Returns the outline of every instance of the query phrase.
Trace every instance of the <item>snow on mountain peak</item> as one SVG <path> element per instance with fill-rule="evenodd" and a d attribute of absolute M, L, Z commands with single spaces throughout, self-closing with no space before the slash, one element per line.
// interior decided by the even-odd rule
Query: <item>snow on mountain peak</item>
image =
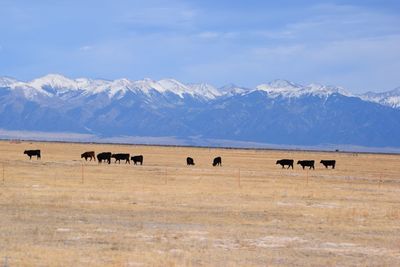
<path fill-rule="evenodd" d="M 215 97 L 220 96 L 222 95 L 220 91 L 213 86 L 209 84 L 205 83 L 202 83 L 198 84 L 189 84 L 188 86 L 192 91 L 198 95 L 201 95 L 207 98 L 212 99 L 217 98 Z"/>
<path fill-rule="evenodd" d="M 13 84 L 17 82 L 18 81 L 14 79 L 9 77 L 0 77 L 0 87 L 9 87 L 13 85 Z"/>
<path fill-rule="evenodd" d="M 76 96 L 76 93 L 69 94 L 70 91 L 80 91 L 85 95 L 103 93 L 107 94 L 110 98 L 116 97 L 123 97 L 126 92 L 140 92 L 148 95 L 152 91 L 163 94 L 167 92 L 177 95 L 182 98 L 188 95 L 205 99 L 214 99 L 220 96 L 228 96 L 244 94 L 258 90 L 266 92 L 269 97 L 299 97 L 307 95 L 322 97 L 327 97 L 333 94 L 339 94 L 347 96 L 355 96 L 345 91 L 342 87 L 327 86 L 315 83 L 305 86 L 285 80 L 275 80 L 271 82 L 259 85 L 254 89 L 249 89 L 231 84 L 217 89 L 213 86 L 206 83 L 190 84 L 185 84 L 173 79 L 162 79 L 157 81 L 147 78 L 140 80 L 131 80 L 124 78 L 113 80 L 90 79 L 86 78 L 70 79 L 62 75 L 56 74 L 49 74 L 33 80 L 29 82 L 23 82 L 7 77 L 0 77 L 0 87 L 5 87 L 17 90 L 29 98 L 61 96 L 66 98 Z M 382 93 L 374 93 L 370 92 L 359 96 L 362 99 L 394 107 L 400 107 L 400 87 L 393 90 Z"/>
<path fill-rule="evenodd" d="M 396 108 L 400 108 L 400 87 L 398 87 L 394 89 L 389 91 L 380 93 L 370 92 L 360 95 L 360 98 L 367 101 L 373 102 L 392 107 Z"/>
<path fill-rule="evenodd" d="M 47 86 L 48 87 L 60 89 L 76 90 L 78 87 L 76 81 L 70 79 L 58 74 L 48 74 L 48 75 L 35 79 L 27 84 L 37 89 L 42 88 Z"/>
<path fill-rule="evenodd" d="M 270 88 L 284 88 L 291 89 L 289 88 L 295 89 L 301 87 L 301 86 L 292 82 L 286 81 L 288 80 L 277 79 L 269 83 L 268 84 Z"/>
<path fill-rule="evenodd" d="M 276 80 L 272 82 L 267 84 L 262 84 L 256 87 L 258 91 L 259 90 L 267 92 L 271 97 L 276 97 L 280 96 L 287 97 L 299 97 L 305 95 L 312 95 L 322 97 L 326 97 L 332 94 L 337 93 L 348 96 L 352 95 L 347 92 L 342 88 L 340 87 L 326 86 L 314 83 L 310 84 L 311 85 L 304 86 L 287 81 L 283 80 Z"/>
<path fill-rule="evenodd" d="M 242 94 L 253 90 L 246 88 L 238 86 L 234 84 L 228 84 L 218 89 L 221 94 L 228 96 L 239 94 Z"/>
<path fill-rule="evenodd" d="M 306 91 L 310 94 L 322 96 L 328 96 L 336 93 L 347 96 L 353 96 L 343 88 L 342 87 L 328 86 L 323 85 L 314 83 L 311 84 L 305 87 Z"/>
<path fill-rule="evenodd" d="M 164 90 L 163 89 L 161 85 L 160 85 L 155 81 L 149 78 L 146 78 L 142 80 L 133 81 L 133 87 L 138 89 L 144 92 L 145 93 L 147 93 L 152 89 L 160 92 Z"/>
<path fill-rule="evenodd" d="M 162 93 L 166 91 L 168 91 L 176 94 L 180 96 L 181 97 L 183 97 L 183 94 L 187 93 L 191 94 L 192 93 L 190 89 L 185 85 L 174 79 L 163 79 L 156 82 L 162 87 L 158 90 L 161 90 Z"/>
<path fill-rule="evenodd" d="M 158 90 L 161 92 L 165 92 L 168 91 L 178 95 L 183 98 L 184 94 L 188 94 L 192 96 L 198 96 L 210 99 L 216 98 L 214 97 L 221 95 L 219 91 L 214 87 L 210 85 L 205 83 L 195 84 L 190 84 L 186 85 L 174 79 L 164 79 L 157 82 L 160 86 L 162 88 Z"/>
<path fill-rule="evenodd" d="M 281 96 L 290 96 L 288 97 L 298 96 L 302 88 L 301 86 L 287 81 L 285 80 L 275 80 L 271 82 L 270 83 L 258 85 L 255 89 L 267 92 L 270 95 L 274 97 Z"/>

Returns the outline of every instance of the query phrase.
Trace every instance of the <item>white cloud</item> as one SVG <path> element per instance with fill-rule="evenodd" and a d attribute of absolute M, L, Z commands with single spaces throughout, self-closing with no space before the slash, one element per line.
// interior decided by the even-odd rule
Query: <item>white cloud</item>
<path fill-rule="evenodd" d="M 126 14 L 121 14 L 120 23 L 133 30 L 143 28 L 147 29 L 150 28 L 158 28 L 163 29 L 167 28 L 174 29 L 185 29 L 193 27 L 194 20 L 198 12 L 193 8 L 185 6 L 169 3 L 169 6 L 143 6 L 135 10 L 130 10 Z"/>
<path fill-rule="evenodd" d="M 79 50 L 84 51 L 88 51 L 93 49 L 93 46 L 87 45 L 80 47 Z"/>
<path fill-rule="evenodd" d="M 237 39 L 245 35 L 238 32 L 226 32 L 208 31 L 202 31 L 204 32 L 197 33 L 191 36 L 195 37 L 193 38 L 198 38 L 206 40 L 213 40 L 218 39 L 223 41 L 225 40 L 230 41 L 234 39 Z"/>
<path fill-rule="evenodd" d="M 217 38 L 221 36 L 221 34 L 217 32 L 207 31 L 203 32 L 202 32 L 196 35 L 198 37 L 202 39 L 213 39 Z"/>

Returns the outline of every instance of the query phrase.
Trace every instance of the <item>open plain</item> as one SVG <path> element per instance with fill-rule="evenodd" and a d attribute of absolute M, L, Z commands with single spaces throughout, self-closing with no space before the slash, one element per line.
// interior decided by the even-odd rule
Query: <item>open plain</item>
<path fill-rule="evenodd" d="M 400 155 L 262 150 L 220 149 L 123 145 L 20 142 L 0 141 L 0 266 L 400 266 Z M 131 153 L 144 156 L 144 166 L 122 163 L 100 164 L 81 159 L 80 154 L 89 150 Z M 303 170 L 296 164 L 293 169 L 284 169 L 274 163 L 281 158 L 315 159 L 316 170 Z M 42 149 L 42 159 L 30 159 L 22 152 L 26 149 Z M 333 159 L 337 161 L 336 169 L 326 169 L 318 162 L 322 159 Z M 211 167 L 214 156 L 222 156 L 222 167 Z M 186 156 L 194 157 L 196 166 L 186 166 Z"/>

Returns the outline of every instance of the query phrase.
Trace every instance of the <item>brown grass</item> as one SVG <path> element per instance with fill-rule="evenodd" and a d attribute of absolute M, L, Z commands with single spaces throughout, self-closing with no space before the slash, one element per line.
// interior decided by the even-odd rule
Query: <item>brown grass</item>
<path fill-rule="evenodd" d="M 236 150 L 195 148 L 44 143 L 18 143 L 0 142 L 0 267 L 7 261 L 8 266 L 400 266 L 400 156 L 386 155 L 277 151 Z M 122 164 L 100 165 L 94 162 L 83 162 L 79 154 L 88 150 L 120 152 L 144 155 L 144 167 Z M 282 170 L 275 162 L 279 158 L 315 159 L 318 163 L 315 171 L 302 170 L 296 165 L 294 170 Z M 30 160 L 22 151 L 37 148 L 42 149 L 42 160 Z M 337 159 L 337 170 L 327 170 L 319 163 L 320 159 Z M 222 156 L 223 167 L 211 167 L 211 161 L 214 156 Z M 197 166 L 185 166 L 185 156 L 193 156 Z"/>

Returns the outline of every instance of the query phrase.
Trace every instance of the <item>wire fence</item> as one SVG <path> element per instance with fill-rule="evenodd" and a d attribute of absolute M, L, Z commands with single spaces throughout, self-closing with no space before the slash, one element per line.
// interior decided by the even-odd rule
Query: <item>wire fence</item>
<path fill-rule="evenodd" d="M 279 181 L 283 179 L 290 181 L 303 182 L 308 185 L 312 181 L 321 181 L 329 179 L 343 180 L 349 183 L 353 182 L 362 183 L 378 183 L 380 188 L 384 183 L 393 182 L 400 183 L 399 179 L 387 179 L 381 174 L 371 176 L 357 176 L 341 175 L 333 171 L 317 172 L 308 169 L 296 171 L 278 168 L 260 169 L 249 169 L 241 167 L 209 167 L 207 168 L 188 166 L 137 165 L 129 164 L 100 164 L 93 162 L 87 162 L 78 160 L 46 162 L 31 160 L 33 161 L 0 161 L 2 184 L 24 182 L 50 182 L 61 184 L 95 184 L 99 182 L 116 185 L 186 185 L 203 183 L 240 188 L 244 186 L 256 186 L 260 184 L 281 182 Z"/>

